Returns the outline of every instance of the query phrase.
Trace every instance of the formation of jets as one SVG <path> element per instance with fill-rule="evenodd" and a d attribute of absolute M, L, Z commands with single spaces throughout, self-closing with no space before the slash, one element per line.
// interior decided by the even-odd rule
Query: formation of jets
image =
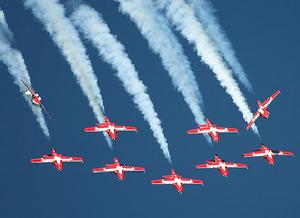
<path fill-rule="evenodd" d="M 203 180 L 184 178 L 176 173 L 173 168 L 170 175 L 162 176 L 162 179 L 152 180 L 150 184 L 157 185 L 172 185 L 179 193 L 183 193 L 184 189 L 183 185 L 191 184 L 198 185 L 202 185 L 204 184 Z M 206 123 L 200 124 L 198 128 L 187 130 L 187 134 L 208 134 L 215 143 L 220 141 L 219 133 L 239 133 L 238 128 L 222 127 L 212 123 L 209 119 L 206 119 Z M 133 126 L 129 126 L 117 125 L 110 121 L 108 117 L 105 117 L 105 121 L 92 127 L 84 128 L 84 132 L 92 133 L 103 132 L 108 135 L 111 139 L 116 140 L 117 138 L 117 132 L 122 131 L 132 131 L 137 132 L 137 128 Z M 239 168 L 248 169 L 248 165 L 243 163 L 229 162 L 222 160 L 218 154 L 215 153 L 214 160 L 208 160 L 203 164 L 199 164 L 195 166 L 198 169 L 218 169 L 222 176 L 227 177 L 229 176 L 229 168 Z M 103 173 L 107 172 L 115 174 L 119 180 L 125 180 L 125 172 L 145 172 L 145 167 L 128 166 L 120 163 L 117 157 L 114 158 L 114 163 L 107 164 L 103 167 L 99 168 L 93 168 L 92 173 Z M 77 157 L 65 156 L 56 152 L 54 148 L 52 148 L 52 153 L 44 155 L 40 158 L 31 159 L 31 163 L 52 163 L 58 171 L 62 171 L 64 162 L 78 162 L 83 163 L 83 157 Z M 273 150 L 262 143 L 262 146 L 252 152 L 242 154 L 242 156 L 246 158 L 251 157 L 264 157 L 270 165 L 275 165 L 275 156 L 294 156 L 294 153 L 287 151 Z M 262 103 L 258 99 L 258 110 L 245 129 L 249 129 L 257 119 L 260 116 L 267 118 L 269 117 L 268 105 L 279 95 L 280 91 L 278 90 Z M 50 117 L 48 112 L 41 102 L 41 98 L 37 92 L 35 91 L 23 81 L 22 82 L 28 90 L 25 93 L 29 98 L 32 103 L 38 107 L 41 107 L 48 115 Z"/>

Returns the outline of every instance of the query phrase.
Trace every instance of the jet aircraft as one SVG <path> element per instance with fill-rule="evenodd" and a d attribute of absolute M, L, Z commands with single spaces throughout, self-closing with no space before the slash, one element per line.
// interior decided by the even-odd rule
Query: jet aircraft
<path fill-rule="evenodd" d="M 234 128 L 220 127 L 214 124 L 208 119 L 206 119 L 207 124 L 201 124 L 200 123 L 199 128 L 187 130 L 187 134 L 199 134 L 208 133 L 214 142 L 219 142 L 219 139 L 220 141 L 219 133 L 238 133 L 238 129 L 236 128 Z"/>
<path fill-rule="evenodd" d="M 270 114 L 268 107 L 273 100 L 280 94 L 280 90 L 277 90 L 274 94 L 266 99 L 263 103 L 258 100 L 257 101 L 258 105 L 258 109 L 257 111 L 246 127 L 246 129 L 249 129 L 258 118 L 260 116 L 264 118 L 268 119 L 268 118 Z"/>
<path fill-rule="evenodd" d="M 105 167 L 101 168 L 95 168 L 92 170 L 94 174 L 95 173 L 112 172 L 117 176 L 119 180 L 124 180 L 125 178 L 125 172 L 145 172 L 145 168 L 141 167 L 127 166 L 123 164 L 122 165 L 116 157 L 114 159 L 114 163 L 112 164 L 106 164 Z"/>
<path fill-rule="evenodd" d="M 109 120 L 108 117 L 105 117 L 105 122 L 103 123 L 97 124 L 97 125 L 92 127 L 88 127 L 83 130 L 86 132 L 93 132 L 91 133 L 100 132 L 107 132 L 107 133 L 111 139 L 116 140 L 117 138 L 117 132 L 120 131 L 137 131 L 137 128 L 132 126 L 125 126 L 117 125 Z"/>
<path fill-rule="evenodd" d="M 214 159 L 215 160 L 209 160 L 208 159 L 207 164 L 202 164 L 196 165 L 196 168 L 199 169 L 205 169 L 214 168 L 219 169 L 219 170 L 223 177 L 228 177 L 228 174 L 229 176 L 228 168 L 244 168 L 248 169 L 248 167 L 246 164 L 238 163 L 226 162 L 220 158 L 216 153 Z"/>
<path fill-rule="evenodd" d="M 83 158 L 79 157 L 75 157 L 63 156 L 62 154 L 58 154 L 55 150 L 56 149 L 52 148 L 52 152 L 53 153 L 44 155 L 40 158 L 31 159 L 31 163 L 53 163 L 57 170 L 62 171 L 63 169 L 63 163 L 66 162 L 79 162 L 83 163 Z"/>
<path fill-rule="evenodd" d="M 263 144 L 262 145 L 260 148 L 256 149 L 252 152 L 248 153 L 244 153 L 243 156 L 244 157 L 264 157 L 266 160 L 270 165 L 274 165 L 275 163 L 275 156 L 293 156 L 295 155 L 291 152 L 287 151 L 275 150 L 273 150 Z"/>
<path fill-rule="evenodd" d="M 152 180 L 151 183 L 155 185 L 172 185 L 179 193 L 183 193 L 184 189 L 183 185 L 188 184 L 202 185 L 204 184 L 202 180 L 191 179 L 189 178 L 184 178 L 180 175 L 177 175 L 174 169 L 171 170 L 171 175 L 162 176 L 162 179 L 158 180 Z"/>
<path fill-rule="evenodd" d="M 45 107 L 42 103 L 41 98 L 37 92 L 32 89 L 33 88 L 28 85 L 22 80 L 21 80 L 24 85 L 27 89 L 27 91 L 25 93 L 26 95 L 32 103 L 33 104 L 37 106 L 42 108 L 45 112 L 49 118 L 50 120 L 51 118 L 51 117 L 49 113 Z"/>

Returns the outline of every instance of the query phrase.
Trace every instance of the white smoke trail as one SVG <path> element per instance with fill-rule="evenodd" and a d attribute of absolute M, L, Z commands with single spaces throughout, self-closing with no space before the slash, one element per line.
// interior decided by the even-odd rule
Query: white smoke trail
<path fill-rule="evenodd" d="M 4 12 L 1 9 L 0 12 L 0 30 L 7 40 L 11 42 L 14 41 L 12 32 L 11 31 L 9 28 L 5 18 Z"/>
<path fill-rule="evenodd" d="M 24 4 L 26 8 L 30 8 L 35 16 L 42 23 L 43 23 L 46 29 L 54 41 L 69 64 L 83 92 L 88 99 L 89 104 L 92 108 L 95 116 L 99 123 L 104 121 L 104 116 L 102 111 L 104 111 L 104 106 L 100 90 L 97 84 L 97 79 L 93 71 L 90 60 L 86 54 L 85 48 L 80 40 L 79 35 L 75 28 L 70 21 L 65 15 L 64 6 L 60 4 L 57 0 L 24 0 Z M 109 145 L 111 148 L 111 142 L 106 133 L 104 135 Z"/>
<path fill-rule="evenodd" d="M 84 35 L 86 39 L 91 41 L 94 46 L 98 49 L 99 55 L 105 61 L 110 64 L 117 72 L 117 77 L 121 80 L 126 91 L 133 96 L 133 100 L 137 107 L 143 115 L 144 118 L 149 124 L 154 136 L 157 140 L 161 148 L 166 159 L 171 163 L 171 158 L 167 142 L 163 133 L 163 130 L 161 126 L 161 122 L 158 117 L 153 104 L 149 96 L 146 92 L 146 88 L 142 81 L 139 79 L 137 71 L 128 56 L 123 45 L 112 35 L 108 26 L 94 9 L 86 5 L 80 5 L 72 14 L 71 19 L 78 28 Z"/>
<path fill-rule="evenodd" d="M 50 137 L 48 128 L 44 117 L 41 109 L 34 105 L 32 103 L 25 94 L 25 88 L 21 81 L 22 80 L 26 82 L 27 84 L 31 86 L 30 77 L 26 66 L 23 58 L 20 52 L 12 47 L 10 41 L 13 37 L 13 36 L 6 22 L 3 11 L 0 10 L 0 60 L 7 66 L 9 73 L 13 76 L 15 84 L 19 86 L 21 92 L 31 108 L 45 136 Z M 7 38 L 7 33 L 9 33 L 11 37 Z"/>
<path fill-rule="evenodd" d="M 164 67 L 169 74 L 176 89 L 181 92 L 186 102 L 193 114 L 197 123 L 204 123 L 204 116 L 201 107 L 203 103 L 201 94 L 198 88 L 194 74 L 191 69 L 189 62 L 184 54 L 182 47 L 168 25 L 168 21 L 156 11 L 155 7 L 150 1 L 128 0 L 118 0 L 120 4 L 120 9 L 122 13 L 129 15 L 131 19 L 137 26 L 142 34 L 148 41 L 150 49 L 161 58 L 162 63 Z M 207 135 L 206 139 L 211 142 L 210 138 Z"/>
<path fill-rule="evenodd" d="M 233 78 L 231 70 L 229 69 L 214 45 L 205 32 L 201 23 L 197 20 L 191 7 L 182 0 L 178 0 L 174 1 L 170 0 L 157 0 L 156 2 L 158 7 L 165 10 L 167 16 L 171 22 L 176 28 L 189 42 L 189 43 L 193 44 L 196 51 L 201 60 L 208 65 L 219 81 L 221 85 L 231 97 L 233 101 L 236 105 L 242 114 L 245 121 L 249 122 L 253 116 L 253 115 L 248 106 L 246 100 L 238 86 L 237 82 Z M 256 134 L 259 134 L 256 126 L 252 124 L 253 130 Z"/>
<path fill-rule="evenodd" d="M 203 25 L 210 38 L 213 39 L 217 47 L 224 58 L 232 69 L 234 74 L 236 75 L 239 80 L 249 91 L 253 92 L 253 88 L 244 70 L 237 57 L 230 41 L 223 30 L 219 23 L 217 18 L 213 15 L 215 10 L 210 2 L 206 0 L 187 0 L 194 10 L 196 15 L 200 21 Z"/>

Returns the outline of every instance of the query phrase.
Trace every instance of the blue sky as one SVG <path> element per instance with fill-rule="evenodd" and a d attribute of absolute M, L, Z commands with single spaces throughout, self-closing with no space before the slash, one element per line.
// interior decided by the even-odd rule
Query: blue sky
<path fill-rule="evenodd" d="M 100 12 L 112 31 L 125 46 L 129 56 L 146 86 L 160 118 L 168 141 L 173 162 L 172 166 L 165 159 L 148 126 L 117 78 L 114 71 L 98 57 L 97 52 L 88 42 L 84 41 L 101 89 L 107 114 L 113 121 L 139 127 L 139 133 L 120 133 L 112 151 L 100 134 L 85 134 L 82 129 L 97 122 L 67 63 L 40 22 L 35 19 L 30 10 L 25 10 L 22 1 L 1 1 L 0 6 L 4 12 L 9 26 L 14 35 L 15 47 L 21 51 L 31 76 L 32 83 L 43 97 L 46 106 L 54 118 L 48 122 L 51 136 L 51 141 L 44 137 L 41 130 L 4 64 L 0 63 L 0 95 L 2 100 L 0 118 L 0 146 L 2 173 L 0 181 L 0 217 L 73 217 L 160 217 L 220 216 L 229 217 L 296 217 L 299 212 L 299 170 L 298 105 L 297 86 L 299 79 L 299 46 L 300 31 L 297 27 L 300 16 L 297 9 L 300 5 L 299 1 L 213 1 L 220 23 L 227 35 L 254 88 L 253 95 L 241 87 L 253 112 L 257 109 L 256 99 L 263 100 L 279 88 L 282 92 L 270 107 L 271 116 L 268 120 L 259 119 L 257 123 L 263 142 L 272 148 L 294 151 L 295 158 L 279 157 L 275 166 L 271 167 L 262 159 L 243 159 L 241 154 L 260 146 L 261 141 L 251 132 L 245 130 L 245 123 L 237 109 L 207 66 L 200 62 L 193 49 L 179 33 L 175 32 L 190 62 L 204 99 L 205 112 L 211 120 L 221 125 L 240 128 L 240 135 L 221 135 L 221 142 L 210 146 L 202 136 L 190 136 L 185 134 L 186 130 L 196 126 L 192 115 L 181 95 L 174 88 L 158 57 L 149 50 L 147 42 L 132 22 L 118 11 L 118 3 L 107 0 L 85 2 Z M 30 159 L 50 152 L 51 145 L 65 155 L 81 156 L 85 158 L 85 164 L 66 164 L 64 170 L 61 174 L 51 165 L 30 165 Z M 183 176 L 204 180 L 205 186 L 185 186 L 185 193 L 181 195 L 168 186 L 152 186 L 149 181 L 170 173 L 171 167 Z M 128 174 L 124 182 L 118 181 L 113 174 L 93 175 L 91 169 L 112 162 L 115 155 L 120 161 L 130 165 L 145 166 L 146 174 Z M 245 163 L 249 164 L 249 170 L 231 170 L 229 178 L 224 178 L 215 170 L 198 170 L 193 166 L 213 158 L 214 153 L 218 153 L 225 160 Z"/>

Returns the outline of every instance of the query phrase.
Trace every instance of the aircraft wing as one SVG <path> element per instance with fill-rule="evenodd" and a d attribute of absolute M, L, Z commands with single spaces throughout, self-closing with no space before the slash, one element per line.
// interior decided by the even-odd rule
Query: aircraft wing
<path fill-rule="evenodd" d="M 284 151 L 276 150 L 272 150 L 272 151 L 275 155 L 284 156 L 294 156 L 293 152 Z"/>
<path fill-rule="evenodd" d="M 28 90 L 31 94 L 32 95 L 34 95 L 34 93 L 32 89 L 31 90 L 31 86 L 30 88 L 23 80 L 21 80 L 24 85 Z"/>
<path fill-rule="evenodd" d="M 220 127 L 216 127 L 217 131 L 221 133 L 238 133 L 238 129 L 236 128 L 232 128 Z"/>
<path fill-rule="evenodd" d="M 115 125 L 114 128 L 115 126 L 115 130 L 120 131 L 137 131 L 137 128 L 132 126 L 127 126 Z"/>
<path fill-rule="evenodd" d="M 219 164 L 217 163 L 209 163 L 205 164 L 202 164 L 196 165 L 197 170 L 198 169 L 202 169 L 215 168 L 219 168 Z"/>
<path fill-rule="evenodd" d="M 125 171 L 130 171 L 135 172 L 133 171 L 138 172 L 143 171 L 144 173 L 145 169 L 145 168 L 140 167 L 128 166 L 122 166 L 122 169 Z"/>
<path fill-rule="evenodd" d="M 260 115 L 258 111 L 254 114 L 254 115 L 252 119 L 250 121 L 246 127 L 246 129 L 249 129 L 252 125 L 257 119 Z"/>
<path fill-rule="evenodd" d="M 151 183 L 155 185 L 161 185 L 170 184 L 174 184 L 175 182 L 176 181 L 169 179 L 171 180 L 165 179 L 162 179 L 158 180 L 152 180 Z"/>
<path fill-rule="evenodd" d="M 277 90 L 273 95 L 267 98 L 268 99 L 263 102 L 264 107 L 268 107 L 273 100 L 280 94 L 280 90 Z"/>
<path fill-rule="evenodd" d="M 107 126 L 100 124 L 101 125 L 96 125 L 98 126 L 84 128 L 84 131 L 87 132 L 101 132 L 106 131 L 108 130 Z"/>
<path fill-rule="evenodd" d="M 206 127 L 200 127 L 198 128 L 187 130 L 187 134 L 196 134 L 209 133 L 210 132 L 210 128 Z"/>
<path fill-rule="evenodd" d="M 102 168 L 93 168 L 92 172 L 93 170 L 93 173 L 111 172 L 113 172 L 117 170 L 117 168 L 115 167 L 104 167 Z"/>
<path fill-rule="evenodd" d="M 266 155 L 264 151 L 260 150 L 257 151 L 246 153 L 243 154 L 243 157 L 261 157 Z"/>
<path fill-rule="evenodd" d="M 75 157 L 61 156 L 61 160 L 64 162 L 79 162 L 83 163 L 83 158 L 79 157 Z"/>
<path fill-rule="evenodd" d="M 48 116 L 49 118 L 50 120 L 51 118 L 51 117 L 48 111 L 43 104 L 40 104 L 42 108 Z"/>
<path fill-rule="evenodd" d="M 41 157 L 43 158 L 39 158 L 31 159 L 31 163 L 49 163 L 53 162 L 54 158 L 53 160 L 53 157 Z"/>
<path fill-rule="evenodd" d="M 236 163 L 226 162 L 225 161 L 226 167 L 231 168 L 247 168 L 248 170 L 248 168 L 247 164 Z"/>
<path fill-rule="evenodd" d="M 199 184 L 203 185 L 204 184 L 202 180 L 198 180 L 186 178 L 181 178 L 181 183 L 184 184 L 195 184 L 199 185 Z"/>

